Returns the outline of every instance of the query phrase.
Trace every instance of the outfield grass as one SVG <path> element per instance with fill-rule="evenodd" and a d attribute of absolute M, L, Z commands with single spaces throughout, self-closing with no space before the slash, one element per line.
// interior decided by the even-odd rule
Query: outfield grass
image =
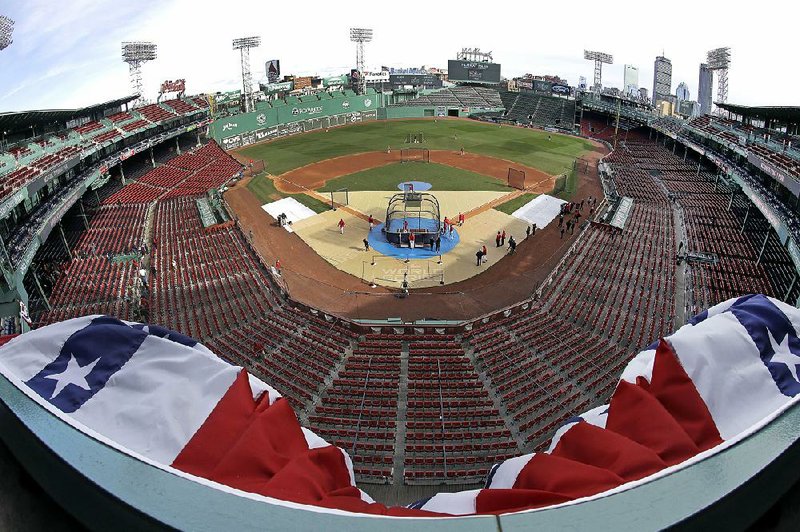
<path fill-rule="evenodd" d="M 509 187 L 503 182 L 492 177 L 449 166 L 432 163 L 411 162 L 407 163 L 395 163 L 358 172 L 336 178 L 327 182 L 319 191 L 324 192 L 334 191 L 345 187 L 350 191 L 383 191 L 396 190 L 399 183 L 406 181 L 419 181 L 431 183 L 433 191 L 509 191 Z"/>
<path fill-rule="evenodd" d="M 386 120 L 371 122 L 292 136 L 239 150 L 246 157 L 265 160 L 269 173 L 276 175 L 315 162 L 335 157 L 370 151 L 383 151 L 389 146 L 396 150 L 403 146 L 407 133 L 423 132 L 425 139 L 425 146 L 431 149 L 458 150 L 463 147 L 466 151 L 506 159 L 537 168 L 551 175 L 560 174 L 572 167 L 573 160 L 593 148 L 589 142 L 581 138 L 547 133 L 543 131 L 491 124 L 468 120 Z"/>
<path fill-rule="evenodd" d="M 540 194 L 530 193 L 525 193 L 504 203 L 495 206 L 494 209 L 509 215 L 538 196 Z"/>
<path fill-rule="evenodd" d="M 292 197 L 299 202 L 312 210 L 316 213 L 324 212 L 330 209 L 330 205 L 305 194 L 288 194 L 280 192 L 275 188 L 273 180 L 266 176 L 266 174 L 262 173 L 253 178 L 247 185 L 248 189 L 260 200 L 261 204 L 269 203 L 287 197 Z"/>

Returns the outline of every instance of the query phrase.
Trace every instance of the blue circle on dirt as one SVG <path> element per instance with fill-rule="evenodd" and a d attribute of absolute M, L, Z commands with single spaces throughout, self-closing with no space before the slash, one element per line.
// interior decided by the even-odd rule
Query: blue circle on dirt
<path fill-rule="evenodd" d="M 387 241 L 383 231 L 384 223 L 377 225 L 369 232 L 368 239 L 371 249 L 386 256 L 394 257 L 402 260 L 409 259 L 428 259 L 443 255 L 454 249 L 459 242 L 460 238 L 457 230 L 453 230 L 452 235 L 449 233 L 440 237 L 440 251 L 432 251 L 430 246 L 423 247 L 417 247 L 411 250 L 408 246 L 403 247 L 399 247 L 394 244 Z"/>
<path fill-rule="evenodd" d="M 418 192 L 429 191 L 432 187 L 431 183 L 416 181 L 407 181 L 401 183 L 397 185 L 398 189 L 405 192 L 407 184 L 413 185 L 413 190 Z"/>

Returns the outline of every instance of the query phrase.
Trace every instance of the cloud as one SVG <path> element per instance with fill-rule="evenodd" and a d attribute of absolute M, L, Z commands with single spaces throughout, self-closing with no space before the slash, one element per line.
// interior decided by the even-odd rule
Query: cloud
<path fill-rule="evenodd" d="M 348 35 L 349 26 L 373 27 L 375 39 L 365 47 L 367 66 L 443 66 L 464 46 L 492 50 L 506 77 L 525 73 L 556 74 L 576 84 L 580 75 L 592 79 L 593 65 L 582 59 L 584 48 L 613 53 L 615 64 L 603 66 L 604 86 L 621 86 L 624 63 L 640 67 L 640 84 L 651 90 L 654 58 L 664 50 L 673 63 L 673 87 L 686 80 L 693 95 L 697 94 L 698 67 L 708 49 L 729 44 L 733 50 L 729 100 L 742 104 L 787 104 L 793 93 L 779 88 L 798 86 L 800 73 L 785 66 L 789 50 L 794 49 L 791 12 L 770 1 L 736 10 L 720 0 L 694 4 L 690 12 L 655 6 L 601 9 L 593 2 L 504 4 L 501 9 L 474 0 L 430 2 L 423 9 L 385 9 L 372 2 L 268 2 L 241 0 L 235 4 L 219 2 L 210 7 L 190 0 L 139 0 L 128 2 L 105 0 L 33 0 L 10 5 L 8 14 L 17 21 L 14 44 L 0 54 L 0 107 L 7 109 L 67 107 L 88 104 L 87 97 L 103 101 L 128 94 L 128 71 L 119 54 L 122 40 L 150 40 L 158 44 L 158 59 L 143 66 L 145 95 L 153 99 L 161 81 L 185 77 L 190 93 L 233 90 L 241 86 L 239 54 L 230 48 L 232 38 L 260 34 L 263 44 L 251 52 L 251 67 L 255 80 L 264 76 L 264 61 L 279 57 L 284 73 L 333 75 L 347 71 L 355 63 L 355 48 Z M 740 17 L 747 17 L 749 27 L 770 27 L 770 39 L 757 39 L 740 28 Z M 775 89 L 764 90 L 765 82 Z"/>

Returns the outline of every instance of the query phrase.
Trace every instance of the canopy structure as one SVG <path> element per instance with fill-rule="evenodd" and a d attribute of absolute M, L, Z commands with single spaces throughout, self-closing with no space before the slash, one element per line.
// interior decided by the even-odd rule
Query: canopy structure
<path fill-rule="evenodd" d="M 95 119 L 101 117 L 105 109 L 117 108 L 134 100 L 139 96 L 133 95 L 111 100 L 107 102 L 77 109 L 65 109 L 35 110 L 0 113 L 0 130 L 9 135 L 17 133 L 24 133 L 31 134 L 31 130 L 40 131 L 46 128 L 51 130 L 51 126 L 62 126 L 72 120 L 85 117 Z"/>
<path fill-rule="evenodd" d="M 741 117 L 744 122 L 748 123 L 754 120 L 764 122 L 766 128 L 786 127 L 789 134 L 797 134 L 800 129 L 800 107 L 796 106 L 748 106 L 726 103 L 716 103 L 717 106 L 733 114 Z"/>

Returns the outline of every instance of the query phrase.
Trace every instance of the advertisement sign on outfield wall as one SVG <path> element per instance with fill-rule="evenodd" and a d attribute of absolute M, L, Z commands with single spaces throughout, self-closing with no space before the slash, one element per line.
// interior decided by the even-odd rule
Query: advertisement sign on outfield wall
<path fill-rule="evenodd" d="M 307 119 L 251 131 L 222 138 L 219 142 L 224 149 L 230 150 L 256 143 L 296 134 L 332 127 L 358 123 L 365 121 L 377 119 L 377 110 L 349 113 L 333 116 Z"/>

